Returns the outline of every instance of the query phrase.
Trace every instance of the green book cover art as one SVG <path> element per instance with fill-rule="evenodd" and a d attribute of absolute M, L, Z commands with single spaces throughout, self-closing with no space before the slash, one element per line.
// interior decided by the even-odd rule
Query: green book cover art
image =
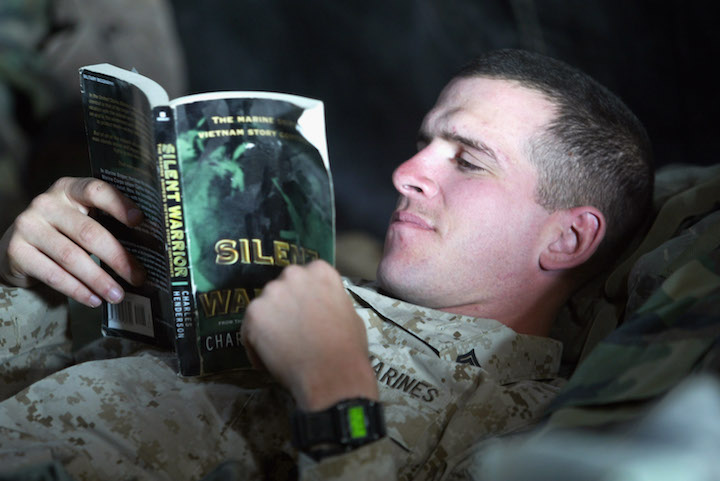
<path fill-rule="evenodd" d="M 318 258 L 334 262 L 334 218 L 331 179 L 320 152 L 302 134 L 297 122 L 306 110 L 290 102 L 263 98 L 225 98 L 181 104 L 176 107 L 177 149 L 189 254 L 197 315 L 197 333 L 203 373 L 247 365 L 247 359 L 239 343 L 242 318 L 247 305 L 286 265 L 306 263 Z"/>

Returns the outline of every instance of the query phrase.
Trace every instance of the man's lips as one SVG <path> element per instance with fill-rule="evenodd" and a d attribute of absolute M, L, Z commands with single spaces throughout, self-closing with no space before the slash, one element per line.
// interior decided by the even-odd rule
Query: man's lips
<path fill-rule="evenodd" d="M 429 222 L 425 220 L 421 217 L 415 214 L 405 211 L 395 211 L 392 217 L 392 225 L 397 223 L 402 224 L 409 226 L 426 230 L 434 230 L 434 228 Z"/>

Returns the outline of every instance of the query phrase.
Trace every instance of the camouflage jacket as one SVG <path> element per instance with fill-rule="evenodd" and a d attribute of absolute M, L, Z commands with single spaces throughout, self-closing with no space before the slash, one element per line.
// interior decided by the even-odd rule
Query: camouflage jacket
<path fill-rule="evenodd" d="M 382 296 L 371 288 L 346 284 L 367 327 L 372 365 L 378 378 L 389 434 L 386 438 L 346 454 L 327 458 L 317 463 L 295 453 L 289 442 L 288 414 L 294 404 L 286 391 L 256 371 L 235 371 L 200 379 L 184 379 L 176 375 L 172 354 L 116 338 L 101 338 L 80 349 L 72 350 L 66 303 L 44 291 L 0 287 L 0 400 L 0 472 L 55 459 L 76 479 L 250 479 L 462 479 L 470 447 L 495 436 L 524 430 L 539 418 L 562 384 L 556 376 L 562 345 L 551 339 L 520 335 L 496 321 L 470 318 L 423 308 Z"/>
<path fill-rule="evenodd" d="M 548 410 L 549 418 L 536 433 L 519 443 L 504 443 L 477 452 L 469 470 L 472 479 L 532 480 L 599 479 L 607 480 L 654 479 L 708 480 L 720 478 L 720 464 L 717 454 L 720 437 L 720 247 L 720 166 L 703 167 L 680 166 L 658 171 L 655 197 L 657 213 L 649 230 L 626 258 L 602 283 L 602 294 L 581 303 L 595 325 L 606 323 L 599 331 L 613 331 L 588 344 L 588 352 Z"/>
<path fill-rule="evenodd" d="M 547 428 L 606 426 L 634 419 L 647 411 L 648 407 L 690 375 L 701 371 L 720 372 L 720 208 L 720 166 L 693 169 L 686 167 L 667 169 L 658 173 L 656 203 L 658 212 L 651 228 L 631 255 L 609 275 L 604 285 L 605 299 L 620 298 L 625 318 L 620 317 L 620 326 L 594 346 L 551 407 L 552 417 Z"/>

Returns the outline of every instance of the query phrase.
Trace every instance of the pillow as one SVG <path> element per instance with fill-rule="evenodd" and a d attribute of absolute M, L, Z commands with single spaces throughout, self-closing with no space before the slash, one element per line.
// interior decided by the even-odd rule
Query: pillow
<path fill-rule="evenodd" d="M 672 165 L 659 170 L 656 175 L 654 199 L 655 220 L 647 232 L 635 239 L 609 272 L 592 280 L 572 296 L 557 318 L 551 336 L 562 341 L 565 347 L 563 358 L 566 375 L 571 373 L 574 366 L 587 357 L 594 347 L 635 311 L 670 274 L 697 255 L 709 252 L 717 240 L 717 222 L 710 218 L 720 202 L 720 165 L 705 167 L 686 165 Z"/>
<path fill-rule="evenodd" d="M 554 413 L 548 426 L 559 427 L 603 425 L 633 418 L 647 409 L 647 401 L 653 401 L 670 390 L 687 376 L 698 371 L 718 369 L 720 362 L 720 167 L 712 167 L 692 170 L 692 179 L 683 171 L 672 169 L 658 173 L 658 213 L 653 224 L 636 249 L 607 276 L 602 285 L 602 296 L 595 299 L 589 297 L 573 299 L 574 304 L 585 306 L 588 335 L 583 341 L 580 364 L 549 410 Z M 679 192 L 669 187 L 672 183 L 680 188 Z"/>

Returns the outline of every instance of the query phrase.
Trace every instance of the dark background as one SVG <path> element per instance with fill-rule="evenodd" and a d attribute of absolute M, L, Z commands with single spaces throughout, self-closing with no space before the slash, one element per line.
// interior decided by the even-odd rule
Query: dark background
<path fill-rule="evenodd" d="M 657 166 L 680 162 L 705 165 L 717 162 L 714 152 L 717 104 L 715 64 L 720 55 L 716 16 L 710 14 L 709 2 L 592 0 L 203 0 L 169 0 L 174 10 L 168 12 L 163 1 L 103 0 L 79 3 L 50 0 L 51 23 L 45 39 L 36 44 L 49 62 L 48 72 L 65 86 L 45 89 L 58 100 L 52 114 L 39 120 L 20 116 L 19 124 L 28 135 L 29 154 L 21 167 L 28 201 L 62 175 L 88 175 L 89 166 L 77 85 L 77 67 L 107 61 L 125 68 L 135 68 L 164 85 L 172 96 L 214 90 L 272 90 L 319 98 L 325 102 L 329 150 L 335 185 L 338 232 L 361 230 L 381 240 L 396 198 L 390 179 L 394 167 L 414 153 L 417 127 L 445 83 L 470 57 L 493 48 L 516 47 L 542 52 L 580 67 L 621 96 L 647 127 L 654 146 Z M 0 219 L 9 222 L 23 206 L 19 199 L 15 208 L 0 212 Z M 15 106 L 18 113 L 33 112 L 21 94 Z"/>
<path fill-rule="evenodd" d="M 190 91 L 221 90 L 274 90 L 319 98 L 325 101 L 329 148 L 335 183 L 339 230 L 361 229 L 381 237 L 396 197 L 389 178 L 394 167 L 414 153 L 416 128 L 453 72 L 475 54 L 498 47 L 519 47 L 540 51 L 580 67 L 621 96 L 646 125 L 654 145 L 657 166 L 675 162 L 708 164 L 716 161 L 710 149 L 716 102 L 712 64 L 720 57 L 714 18 L 701 2 L 514 0 L 397 0 L 393 1 L 323 0 L 247 0 L 231 2 L 216 0 L 173 0 L 176 18 L 187 61 Z"/>

